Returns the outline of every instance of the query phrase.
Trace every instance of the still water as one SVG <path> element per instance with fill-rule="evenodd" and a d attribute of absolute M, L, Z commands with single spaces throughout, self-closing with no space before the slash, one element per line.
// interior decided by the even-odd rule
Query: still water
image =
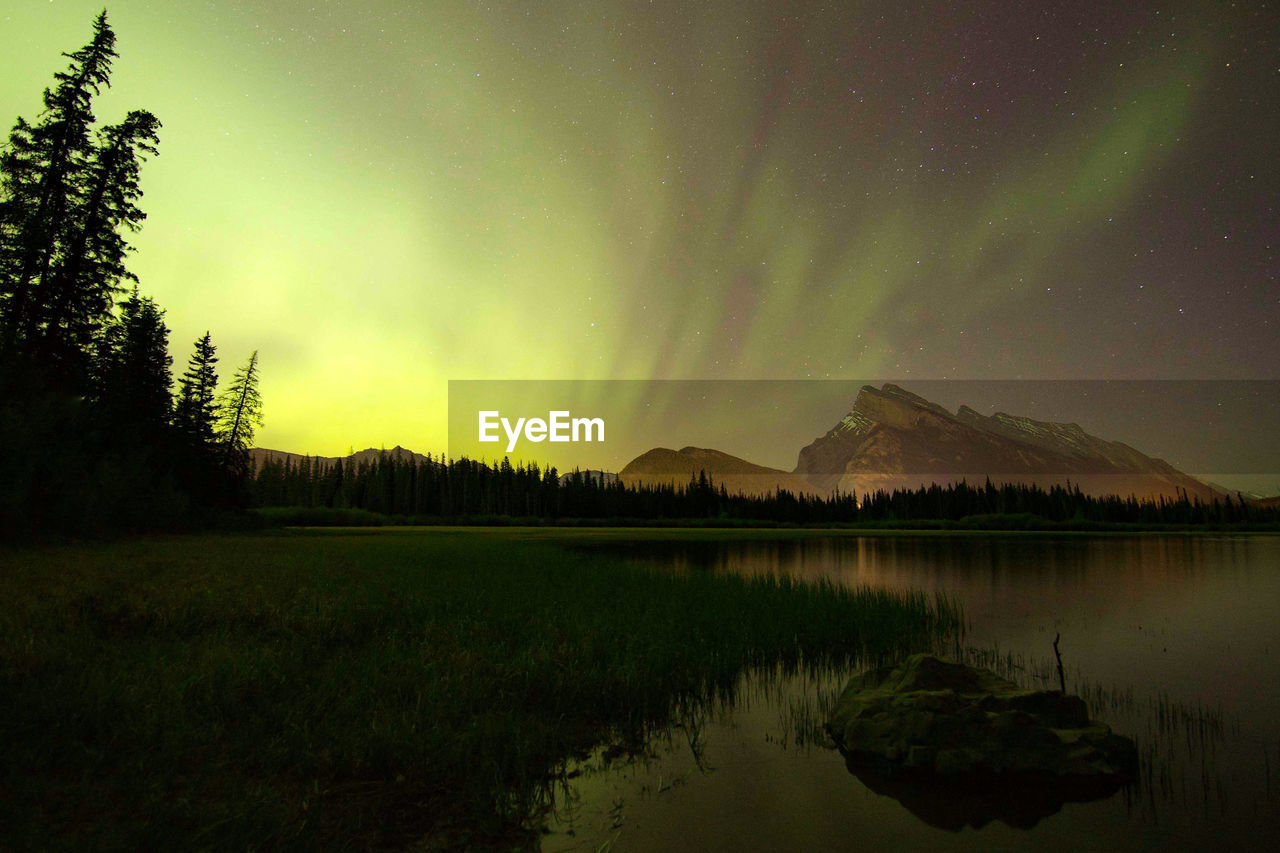
<path fill-rule="evenodd" d="M 961 601 L 970 627 L 946 653 L 989 667 L 1027 687 L 1057 687 L 1052 641 L 1059 635 L 1068 691 L 1085 697 L 1092 716 L 1139 743 L 1142 779 L 1103 801 L 1056 804 L 1030 819 L 971 809 L 959 814 L 950 796 L 877 794 L 856 778 L 819 731 L 827 710 L 852 672 L 793 674 L 758 672 L 744 678 L 736 696 L 656 738 L 644 755 L 623 759 L 597 752 L 561 786 L 543 850 L 1155 850 L 1280 849 L 1280 536 L 968 536 L 733 538 L 712 542 L 678 538 L 617 545 L 616 554 L 668 571 L 784 575 L 854 586 L 939 591 Z"/>

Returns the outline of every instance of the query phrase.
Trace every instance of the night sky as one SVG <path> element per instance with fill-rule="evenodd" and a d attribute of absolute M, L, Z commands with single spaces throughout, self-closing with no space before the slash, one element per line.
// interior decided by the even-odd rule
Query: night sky
<path fill-rule="evenodd" d="M 396 443 L 424 451 L 444 448 L 447 379 L 610 378 L 1280 378 L 1280 210 L 1280 14 L 1268 3 L 962 2 L 958 3 L 650 2 L 113 2 L 107 6 L 121 56 L 97 117 L 116 122 L 130 106 L 149 109 L 163 121 L 160 155 L 143 169 L 145 222 L 131 266 L 167 313 L 177 374 L 197 336 L 211 329 L 225 377 L 257 347 L 261 352 L 266 420 L 261 446 L 323 454 Z M 84 45 L 101 2 L 17 0 L 0 13 L 0 119 L 33 118 L 64 52 Z"/>

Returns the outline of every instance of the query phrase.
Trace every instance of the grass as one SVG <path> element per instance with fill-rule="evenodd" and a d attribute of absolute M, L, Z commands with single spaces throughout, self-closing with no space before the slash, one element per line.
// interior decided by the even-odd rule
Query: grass
<path fill-rule="evenodd" d="M 0 551 L 0 750 L 0 849 L 382 849 L 510 844 L 532 840 L 550 782 L 572 757 L 604 742 L 631 743 L 733 685 L 748 667 L 786 667 L 885 656 L 925 645 L 961 625 L 961 614 L 949 602 L 775 579 L 662 575 L 512 531 L 402 531 L 214 534 Z"/>
<path fill-rule="evenodd" d="M 1130 806 L 1150 820 L 1168 821 L 1178 813 L 1199 808 L 1218 819 L 1227 813 L 1229 802 L 1241 810 L 1257 793 L 1246 780 L 1255 772 L 1264 779 L 1266 799 L 1270 799 L 1272 770 L 1267 742 L 1242 742 L 1241 722 L 1218 707 L 1179 701 L 1162 689 L 1136 694 L 1133 687 L 1095 682 L 1074 666 L 1067 677 L 1068 691 L 1084 699 L 1091 718 L 1110 724 L 1116 732 L 1135 739 L 1139 754 L 1139 774 L 1135 785 L 1126 791 Z M 1057 689 L 1056 661 L 1046 656 L 1016 654 L 996 648 L 975 648 L 955 642 L 949 653 L 961 660 L 987 669 L 1030 689 Z M 1220 757 L 1224 752 L 1243 748 L 1248 755 L 1229 761 Z"/>

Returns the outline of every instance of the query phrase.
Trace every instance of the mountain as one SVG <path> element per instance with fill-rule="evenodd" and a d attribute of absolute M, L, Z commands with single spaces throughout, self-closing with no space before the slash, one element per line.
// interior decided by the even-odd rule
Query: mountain
<path fill-rule="evenodd" d="M 619 475 L 611 472 L 607 472 L 597 469 L 587 469 L 579 472 L 584 481 L 591 482 L 601 485 L 609 485 L 617 481 Z M 560 474 L 558 480 L 561 485 L 565 485 L 572 481 L 574 472 Z"/>
<path fill-rule="evenodd" d="M 295 465 L 305 458 L 311 458 L 313 466 L 317 462 L 326 467 L 331 466 L 341 458 L 345 469 L 352 465 L 375 461 L 382 452 L 394 458 L 412 459 L 421 463 L 429 460 L 426 456 L 406 449 L 398 445 L 390 450 L 369 448 L 340 457 L 305 456 L 300 454 L 263 448 L 252 448 L 250 452 L 253 470 L 259 470 L 267 459 L 272 459 L 282 464 L 287 461 Z"/>
<path fill-rule="evenodd" d="M 876 489 L 913 488 L 934 482 L 945 483 L 960 480 L 1026 483 L 1046 486 L 1069 481 L 1088 493 L 1176 498 L 1180 492 L 1209 501 L 1216 493 L 1212 487 L 1125 444 L 1092 436 L 1076 424 L 1041 421 L 1000 412 L 987 417 L 964 405 L 954 415 L 937 404 L 889 383 L 879 389 L 864 385 L 847 415 L 827 432 L 800 451 L 795 471 L 825 493 L 837 487 L 863 494 Z"/>
<path fill-rule="evenodd" d="M 936 403 L 889 383 L 881 387 L 863 386 L 846 416 L 799 452 L 796 468 L 790 472 L 760 465 L 714 449 L 687 446 L 677 450 L 657 447 L 633 459 L 617 475 L 596 471 L 583 472 L 606 483 L 616 477 L 627 485 L 685 485 L 703 473 L 732 493 L 764 496 L 781 488 L 796 494 L 830 495 L 835 489 L 858 494 L 963 480 L 980 485 L 985 481 L 1033 484 L 1045 487 L 1069 481 L 1088 494 L 1178 498 L 1182 493 L 1207 502 L 1226 493 L 1128 445 L 1090 435 L 1077 424 L 1041 421 L 1000 412 L 987 416 L 963 405 L 954 414 Z M 427 457 L 398 446 L 387 451 L 370 448 L 340 458 L 346 467 L 376 460 L 380 453 L 425 462 Z M 304 456 L 256 447 L 251 453 L 255 470 L 268 458 L 298 463 Z M 311 457 L 313 464 L 332 465 L 337 457 Z"/>
<path fill-rule="evenodd" d="M 880 489 L 888 491 L 959 481 L 1032 484 L 1047 487 L 1069 481 L 1088 494 L 1176 498 L 1183 493 L 1206 501 L 1225 493 L 1125 444 L 1094 437 L 1076 424 L 1041 421 L 1000 412 L 987 417 L 964 405 L 954 414 L 940 405 L 889 383 L 880 388 L 863 386 L 848 413 L 827 432 L 800 450 L 793 472 L 764 467 L 713 449 L 686 447 L 678 451 L 656 447 L 633 460 L 620 472 L 623 483 L 687 483 L 701 471 L 732 492 L 761 495 L 779 488 L 825 496 L 837 489 L 862 495 Z"/>
<path fill-rule="evenodd" d="M 687 446 L 677 451 L 666 448 L 657 448 L 650 450 L 628 463 L 618 475 L 625 485 L 671 485 L 684 486 L 704 472 L 718 485 L 724 484 L 728 492 L 755 495 L 769 494 L 781 488 L 797 492 L 813 492 L 812 486 L 805 479 L 779 469 L 762 466 L 717 450 Z"/>

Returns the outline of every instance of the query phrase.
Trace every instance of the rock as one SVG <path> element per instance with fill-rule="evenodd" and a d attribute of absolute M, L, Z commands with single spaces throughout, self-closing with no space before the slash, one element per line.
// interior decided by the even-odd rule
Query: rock
<path fill-rule="evenodd" d="M 1132 740 L 1113 734 L 1106 724 L 1090 720 L 1082 699 L 1055 691 L 1026 690 L 990 672 L 919 653 L 897 666 L 874 669 L 853 678 L 837 701 L 827 729 L 844 755 L 893 769 L 945 778 L 1041 776 L 1129 780 L 1136 775 L 1137 751 Z"/>
<path fill-rule="evenodd" d="M 846 759 L 849 769 L 871 790 L 894 797 L 929 824 L 956 831 L 966 825 L 980 827 L 994 818 L 1024 829 L 1061 809 L 1061 804 L 1107 797 L 1137 776 L 1137 749 L 1132 740 L 1112 733 L 1106 724 L 1090 720 L 1083 699 L 1056 691 L 1027 691 L 991 672 L 919 653 L 896 666 L 876 668 L 853 678 L 837 701 L 826 728 Z"/>

